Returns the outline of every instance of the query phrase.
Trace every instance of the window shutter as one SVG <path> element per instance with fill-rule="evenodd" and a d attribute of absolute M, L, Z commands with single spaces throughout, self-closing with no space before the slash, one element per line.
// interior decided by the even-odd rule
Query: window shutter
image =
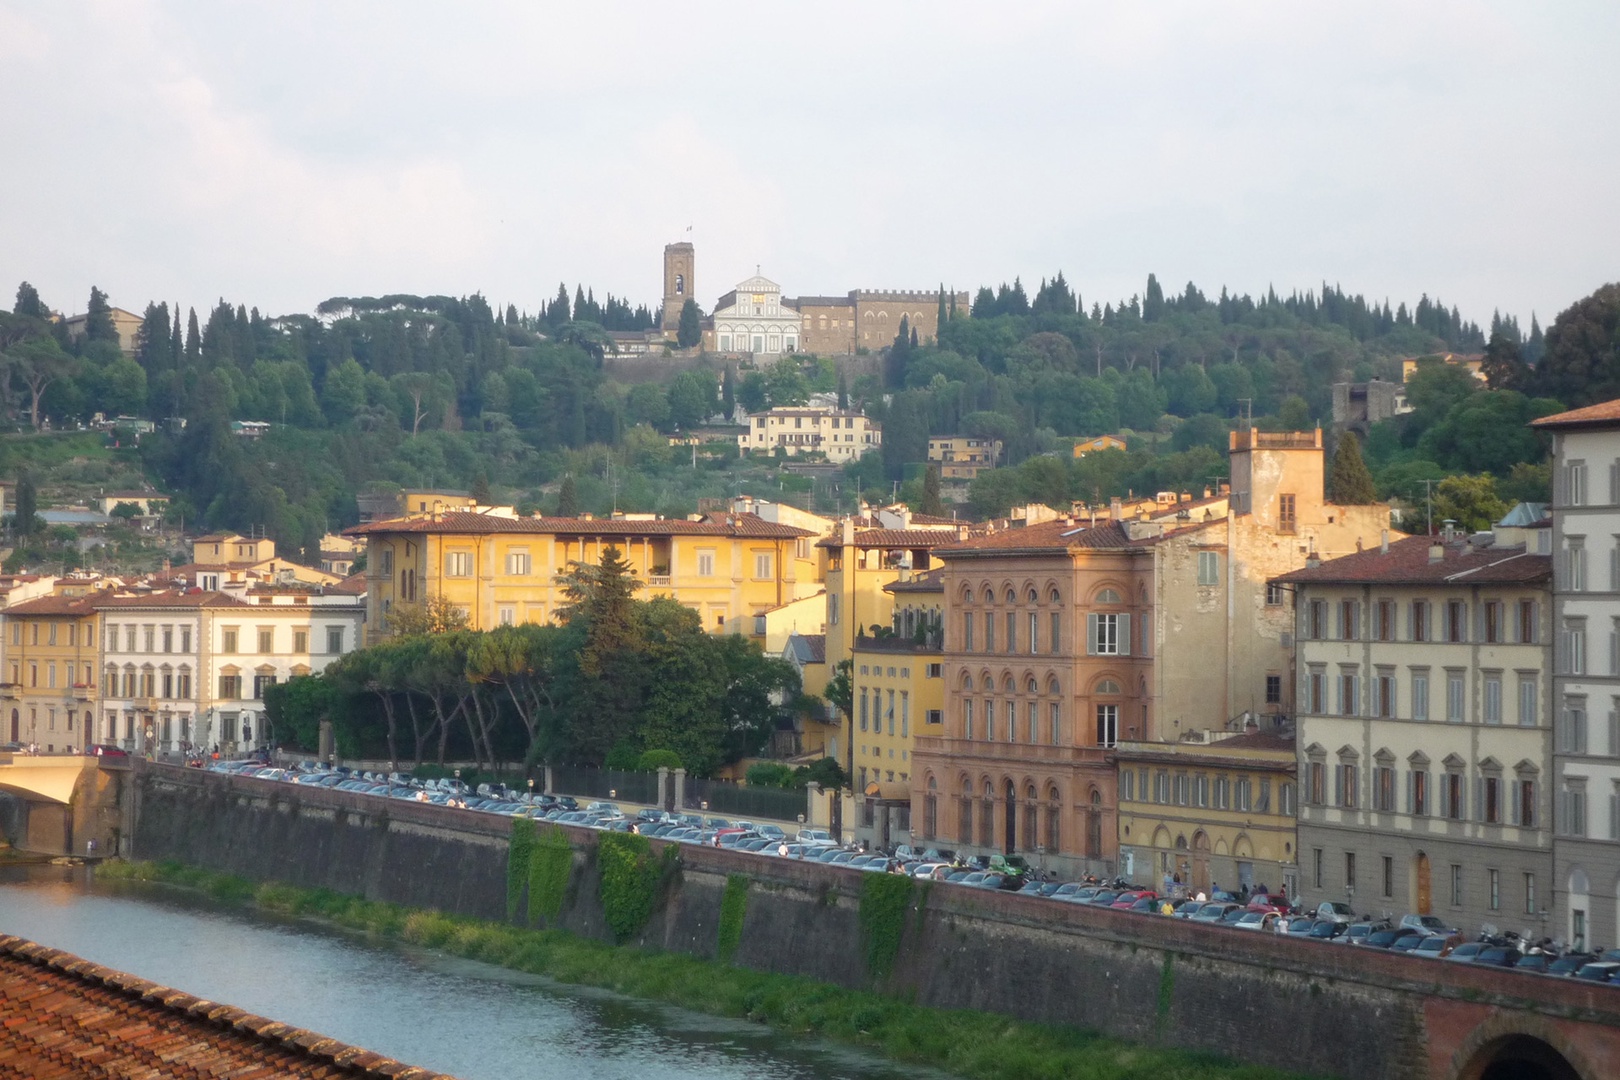
<path fill-rule="evenodd" d="M 1583 754 L 1587 752 L 1587 718 L 1585 709 L 1576 709 L 1573 714 L 1574 722 L 1575 752 Z"/>
<path fill-rule="evenodd" d="M 1118 646 L 1120 655 L 1131 655 L 1131 614 L 1122 614 L 1117 617 L 1119 621 L 1118 630 Z"/>
<path fill-rule="evenodd" d="M 1415 813 L 1415 771 L 1408 770 L 1406 776 L 1406 811 L 1409 815 Z"/>
<path fill-rule="evenodd" d="M 1554 469 L 1554 503 L 1560 507 L 1566 504 L 1569 486 L 1568 481 L 1568 466 Z"/>
<path fill-rule="evenodd" d="M 1484 822 L 1485 817 L 1484 808 L 1484 779 L 1476 776 L 1473 781 L 1474 793 L 1474 807 L 1473 820 Z"/>
<path fill-rule="evenodd" d="M 1555 657 L 1555 671 L 1559 673 L 1568 673 L 1568 660 L 1571 649 L 1570 636 L 1568 630 L 1560 630 L 1556 638 Z"/>
<path fill-rule="evenodd" d="M 1516 826 L 1523 825 L 1521 810 L 1522 786 L 1520 782 L 1516 780 L 1511 782 L 1510 787 L 1511 815 L 1510 819 L 1512 824 Z"/>
<path fill-rule="evenodd" d="M 1140 633 L 1140 642 L 1139 655 L 1146 656 L 1151 655 L 1149 625 L 1150 616 L 1145 613 L 1139 617 Z"/>
<path fill-rule="evenodd" d="M 1344 804 L 1345 781 L 1344 770 L 1344 766 L 1341 764 L 1335 766 L 1335 797 L 1334 804 L 1340 806 Z"/>
<path fill-rule="evenodd" d="M 1555 833 L 1562 835 L 1568 834 L 1568 809 L 1566 803 L 1566 792 L 1560 790 L 1555 792 L 1554 805 L 1554 825 Z"/>
<path fill-rule="evenodd" d="M 1610 826 L 1609 835 L 1610 839 L 1620 840 L 1620 794 L 1610 795 Z"/>
<path fill-rule="evenodd" d="M 1097 615 L 1093 613 L 1087 613 L 1087 633 L 1086 649 L 1087 655 L 1096 655 L 1097 627 Z"/>
<path fill-rule="evenodd" d="M 1486 640 L 1485 614 L 1486 604 L 1481 603 L 1475 606 L 1474 625 L 1474 640 L 1481 642 Z"/>

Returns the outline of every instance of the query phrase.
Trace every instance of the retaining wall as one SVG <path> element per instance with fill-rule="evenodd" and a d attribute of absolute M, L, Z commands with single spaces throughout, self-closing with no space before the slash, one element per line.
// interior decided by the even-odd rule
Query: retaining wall
<path fill-rule="evenodd" d="M 1439 997 L 1484 1013 L 1525 1014 L 1620 1028 L 1620 994 L 1609 987 L 1519 976 L 1356 949 L 1051 902 L 1031 897 L 919 883 L 913 888 L 892 972 L 877 980 L 869 970 L 860 917 L 864 872 L 682 845 L 679 871 L 639 937 L 642 944 L 710 958 L 716 956 L 722 900 L 729 874 L 749 877 L 743 932 L 731 962 L 757 969 L 802 975 L 848 987 L 872 987 L 929 1005 L 994 1011 L 1029 1020 L 1071 1024 L 1134 1040 L 1206 1051 L 1310 1074 L 1350 1077 L 1425 1077 L 1450 1050 L 1430 1043 L 1424 1007 Z M 257 880 L 274 880 L 495 920 L 507 918 L 507 856 L 512 820 L 475 812 L 141 763 L 131 787 L 135 858 L 179 860 Z M 596 854 L 600 833 L 568 829 L 574 863 L 557 925 L 586 936 L 609 937 L 599 896 Z"/>

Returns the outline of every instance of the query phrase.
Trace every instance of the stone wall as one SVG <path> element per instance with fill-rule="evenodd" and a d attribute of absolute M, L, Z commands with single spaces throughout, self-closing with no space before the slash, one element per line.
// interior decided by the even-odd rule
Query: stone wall
<path fill-rule="evenodd" d="M 678 874 L 640 935 L 639 943 L 708 958 L 717 956 L 723 895 L 729 875 L 747 875 L 749 895 L 732 963 L 855 987 L 870 987 L 927 1005 L 999 1012 L 1027 1020 L 1075 1025 L 1130 1039 L 1211 1052 L 1320 1076 L 1415 1078 L 1449 1073 L 1433 1069 L 1469 1031 L 1458 1019 L 1441 1046 L 1425 1028 L 1425 1009 L 1440 999 L 1497 1024 L 1581 1021 L 1585 1036 L 1620 1032 L 1620 997 L 1611 988 L 1572 980 L 1512 979 L 1494 971 L 1069 905 L 1022 896 L 916 883 L 897 926 L 898 952 L 891 973 L 873 977 L 861 918 L 862 896 L 874 880 L 863 872 L 684 846 Z M 276 880 L 490 919 L 506 918 L 506 857 L 512 822 L 503 817 L 139 763 L 133 791 L 134 856 L 143 859 L 173 859 L 258 880 Z M 600 834 L 568 829 L 573 865 L 557 925 L 585 936 L 607 937 L 594 858 Z"/>

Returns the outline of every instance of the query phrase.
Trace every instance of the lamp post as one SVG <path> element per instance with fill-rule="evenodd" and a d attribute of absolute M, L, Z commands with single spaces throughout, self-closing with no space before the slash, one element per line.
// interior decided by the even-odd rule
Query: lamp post
<path fill-rule="evenodd" d="M 534 794 L 535 780 L 531 776 L 527 781 L 528 793 L 528 800 L 530 805 L 532 805 L 534 800 Z"/>

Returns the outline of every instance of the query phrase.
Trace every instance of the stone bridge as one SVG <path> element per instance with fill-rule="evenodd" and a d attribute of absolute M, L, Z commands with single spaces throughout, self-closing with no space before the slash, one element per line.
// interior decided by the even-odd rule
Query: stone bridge
<path fill-rule="evenodd" d="M 731 874 L 750 879 L 742 933 L 730 962 L 890 994 L 930 1006 L 999 1012 L 1033 1021 L 1071 1025 L 1141 1042 L 1209 1052 L 1315 1075 L 1371 1080 L 1613 1080 L 1620 1077 L 1620 987 L 1484 968 L 953 886 L 914 885 L 892 971 L 873 973 L 863 941 L 861 871 L 685 845 L 679 873 L 639 940 L 646 946 L 713 958 L 717 953 L 721 906 Z M 136 762 L 130 793 L 135 857 L 179 860 L 256 879 L 328 888 L 379 900 L 497 920 L 508 918 L 507 852 L 512 822 L 496 815 Z M 608 938 L 596 870 L 597 832 L 568 829 L 575 855 L 566 902 L 554 924 L 581 935 Z"/>
<path fill-rule="evenodd" d="M 0 796 L 11 796 L 8 814 L 4 815 L 6 838 L 18 848 L 42 854 L 103 856 L 117 853 L 123 835 L 122 796 L 130 772 L 129 759 L 71 755 L 32 755 L 0 752 Z"/>

